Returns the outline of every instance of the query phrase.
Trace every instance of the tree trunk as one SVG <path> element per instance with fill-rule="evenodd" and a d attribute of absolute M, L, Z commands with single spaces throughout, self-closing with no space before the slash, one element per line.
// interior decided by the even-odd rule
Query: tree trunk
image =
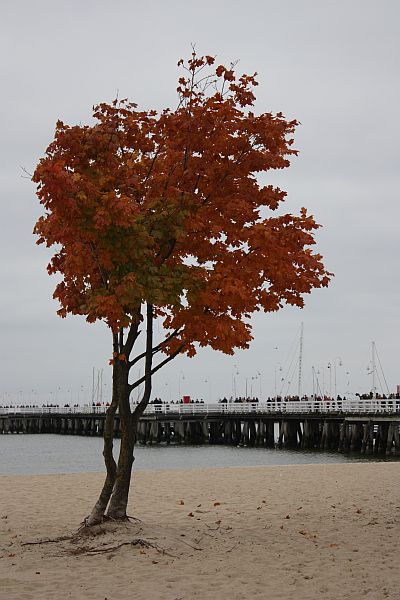
<path fill-rule="evenodd" d="M 103 434 L 103 455 L 106 468 L 106 477 L 99 497 L 90 514 L 85 520 L 86 526 L 91 526 L 102 522 L 114 487 L 117 471 L 117 466 L 113 454 L 114 421 L 116 412 L 120 402 L 121 384 L 120 386 L 121 373 L 121 362 L 118 358 L 114 360 L 113 369 L 112 394 L 112 401 L 106 412 L 105 422 Z M 118 336 L 113 333 L 113 345 L 114 353 L 118 352 L 119 347 Z"/>
<path fill-rule="evenodd" d="M 127 507 L 131 478 L 132 467 L 134 460 L 133 454 L 135 437 L 133 431 L 130 432 L 131 426 L 131 418 L 129 419 L 121 419 L 121 443 L 119 455 L 117 472 L 113 491 L 111 496 L 109 508 L 106 516 L 115 520 L 123 520 L 127 518 Z"/>
<path fill-rule="evenodd" d="M 153 349 L 153 306 L 147 302 L 146 350 L 132 361 L 129 361 L 132 348 L 139 333 L 138 328 L 140 321 L 140 307 L 137 320 L 132 324 L 125 343 L 122 329 L 119 333 L 113 334 L 113 396 L 111 405 L 107 411 L 103 436 L 104 440 L 103 454 L 107 472 L 101 493 L 89 517 L 85 520 L 85 524 L 89 526 L 102 522 L 108 505 L 107 518 L 115 520 L 127 520 L 127 507 L 131 478 L 132 467 L 134 460 L 133 454 L 137 431 L 138 422 L 150 399 L 152 386 L 152 375 L 163 366 L 175 358 L 184 348 L 183 343 L 170 355 L 153 368 L 153 355 L 161 350 L 164 344 L 179 333 L 177 329 L 161 343 Z M 113 456 L 114 419 L 117 408 L 119 412 L 121 437 L 120 451 L 117 465 Z M 129 372 L 131 367 L 145 357 L 145 374 L 134 383 L 129 385 Z M 143 397 L 132 414 L 130 406 L 130 392 L 144 382 Z"/>
<path fill-rule="evenodd" d="M 126 361 L 116 357 L 114 361 L 113 372 L 113 400 L 107 411 L 103 436 L 104 442 L 103 453 L 107 474 L 100 495 L 91 513 L 85 521 L 86 525 L 91 526 L 102 522 L 108 505 L 107 517 L 117 520 L 126 519 L 126 509 L 129 491 L 133 459 L 133 452 L 135 437 L 132 427 L 132 416 L 129 403 L 129 395 L 128 378 L 129 368 Z M 113 450 L 114 419 L 117 407 L 119 411 L 121 435 L 121 441 L 118 464 L 114 461 Z"/>
<path fill-rule="evenodd" d="M 87 526 L 95 525 L 103 521 L 105 512 L 114 487 L 117 468 L 113 455 L 113 445 L 114 417 L 116 412 L 117 406 L 116 398 L 113 398 L 113 402 L 107 410 L 103 435 L 104 442 L 103 451 L 103 455 L 107 473 L 105 481 L 99 497 L 89 516 L 84 520 Z"/>
<path fill-rule="evenodd" d="M 133 452 L 135 440 L 135 433 L 132 428 L 132 416 L 129 403 L 128 376 L 128 369 L 122 376 L 123 380 L 121 382 L 119 410 L 120 416 L 121 441 L 117 469 L 114 486 L 107 515 L 110 518 L 116 520 L 122 520 L 127 519 L 126 510 L 128 499 L 131 477 L 132 466 L 134 461 Z"/>
<path fill-rule="evenodd" d="M 145 385 L 143 397 L 132 415 L 129 402 L 130 388 L 128 381 L 129 367 L 125 369 L 121 365 L 121 377 L 119 387 L 120 401 L 119 405 L 121 432 L 121 443 L 117 471 L 114 488 L 111 498 L 107 516 L 112 519 L 117 520 L 123 520 L 127 518 L 126 512 L 130 486 L 132 466 L 134 460 L 133 453 L 138 420 L 145 409 L 150 398 L 151 390 L 151 375 L 153 351 L 153 306 L 147 303 L 147 322 L 146 341 L 145 364 Z"/>

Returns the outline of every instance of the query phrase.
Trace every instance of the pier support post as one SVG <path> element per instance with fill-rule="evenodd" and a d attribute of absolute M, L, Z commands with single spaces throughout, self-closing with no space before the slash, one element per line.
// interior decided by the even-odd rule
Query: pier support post
<path fill-rule="evenodd" d="M 275 437 L 274 424 L 275 426 L 274 420 L 270 419 L 266 422 L 266 436 L 265 443 L 266 447 L 271 448 L 275 448 Z"/>
<path fill-rule="evenodd" d="M 400 444 L 399 427 L 399 423 L 395 421 L 394 426 L 393 436 L 394 446 L 394 452 L 396 456 L 400 455 Z"/>
<path fill-rule="evenodd" d="M 287 421 L 282 421 L 280 427 L 279 440 L 278 444 L 281 448 L 282 445 L 287 448 L 298 448 L 298 441 L 297 437 L 298 433 L 298 421 L 292 420 Z"/>
<path fill-rule="evenodd" d="M 232 422 L 230 421 L 226 421 L 224 425 L 223 437 L 225 445 L 226 444 L 231 444 L 232 442 Z"/>
<path fill-rule="evenodd" d="M 361 451 L 362 446 L 363 428 L 362 423 L 353 423 L 351 427 L 350 452 L 351 451 Z"/>
<path fill-rule="evenodd" d="M 248 445 L 249 435 L 249 425 L 248 421 L 244 421 L 242 425 L 242 432 L 240 445 L 246 446 Z"/>

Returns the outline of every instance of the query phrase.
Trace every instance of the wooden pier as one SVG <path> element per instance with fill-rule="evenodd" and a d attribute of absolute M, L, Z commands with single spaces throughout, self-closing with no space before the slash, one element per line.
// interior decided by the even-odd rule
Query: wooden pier
<path fill-rule="evenodd" d="M 369 455 L 400 455 L 400 400 L 365 400 L 334 402 L 307 401 L 287 402 L 267 402 L 239 404 L 173 404 L 149 405 L 138 424 L 137 439 L 138 444 L 219 444 L 273 448 L 310 449 L 321 449 L 346 453 L 353 452 Z M 106 406 L 84 407 L 0 408 L 0 433 L 6 434 L 17 433 L 50 433 L 68 435 L 102 436 L 104 427 Z M 119 417 L 117 413 L 114 422 L 114 435 L 119 438 Z"/>

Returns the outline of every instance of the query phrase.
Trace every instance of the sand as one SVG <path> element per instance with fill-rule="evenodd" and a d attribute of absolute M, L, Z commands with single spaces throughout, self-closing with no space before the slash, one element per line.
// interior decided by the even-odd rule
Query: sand
<path fill-rule="evenodd" d="M 104 600 L 147 599 L 179 600 L 258 599 L 279 600 L 400 599 L 400 463 L 355 463 L 349 464 L 209 469 L 178 471 L 151 471 L 135 473 L 129 511 L 137 519 L 122 527 L 106 526 L 100 534 L 40 544 L 24 544 L 75 533 L 98 493 L 103 477 L 100 473 L 0 477 L 0 599 L 5 600 L 72 598 Z"/>

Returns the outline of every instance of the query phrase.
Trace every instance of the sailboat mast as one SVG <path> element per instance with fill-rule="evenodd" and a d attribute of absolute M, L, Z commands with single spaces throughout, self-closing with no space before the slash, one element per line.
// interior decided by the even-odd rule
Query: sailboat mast
<path fill-rule="evenodd" d="M 303 346 L 303 335 L 304 325 L 302 321 L 301 326 L 300 337 L 299 358 L 299 363 L 298 384 L 298 395 L 300 399 L 302 395 L 302 368 Z"/>
<path fill-rule="evenodd" d="M 95 383 L 95 367 L 93 367 L 92 372 L 92 393 L 91 395 L 92 405 L 94 401 L 94 395 Z"/>
<path fill-rule="evenodd" d="M 376 390 L 376 385 L 375 381 L 376 369 L 375 350 L 375 343 L 376 342 L 372 341 L 372 392 L 375 396 Z"/>

